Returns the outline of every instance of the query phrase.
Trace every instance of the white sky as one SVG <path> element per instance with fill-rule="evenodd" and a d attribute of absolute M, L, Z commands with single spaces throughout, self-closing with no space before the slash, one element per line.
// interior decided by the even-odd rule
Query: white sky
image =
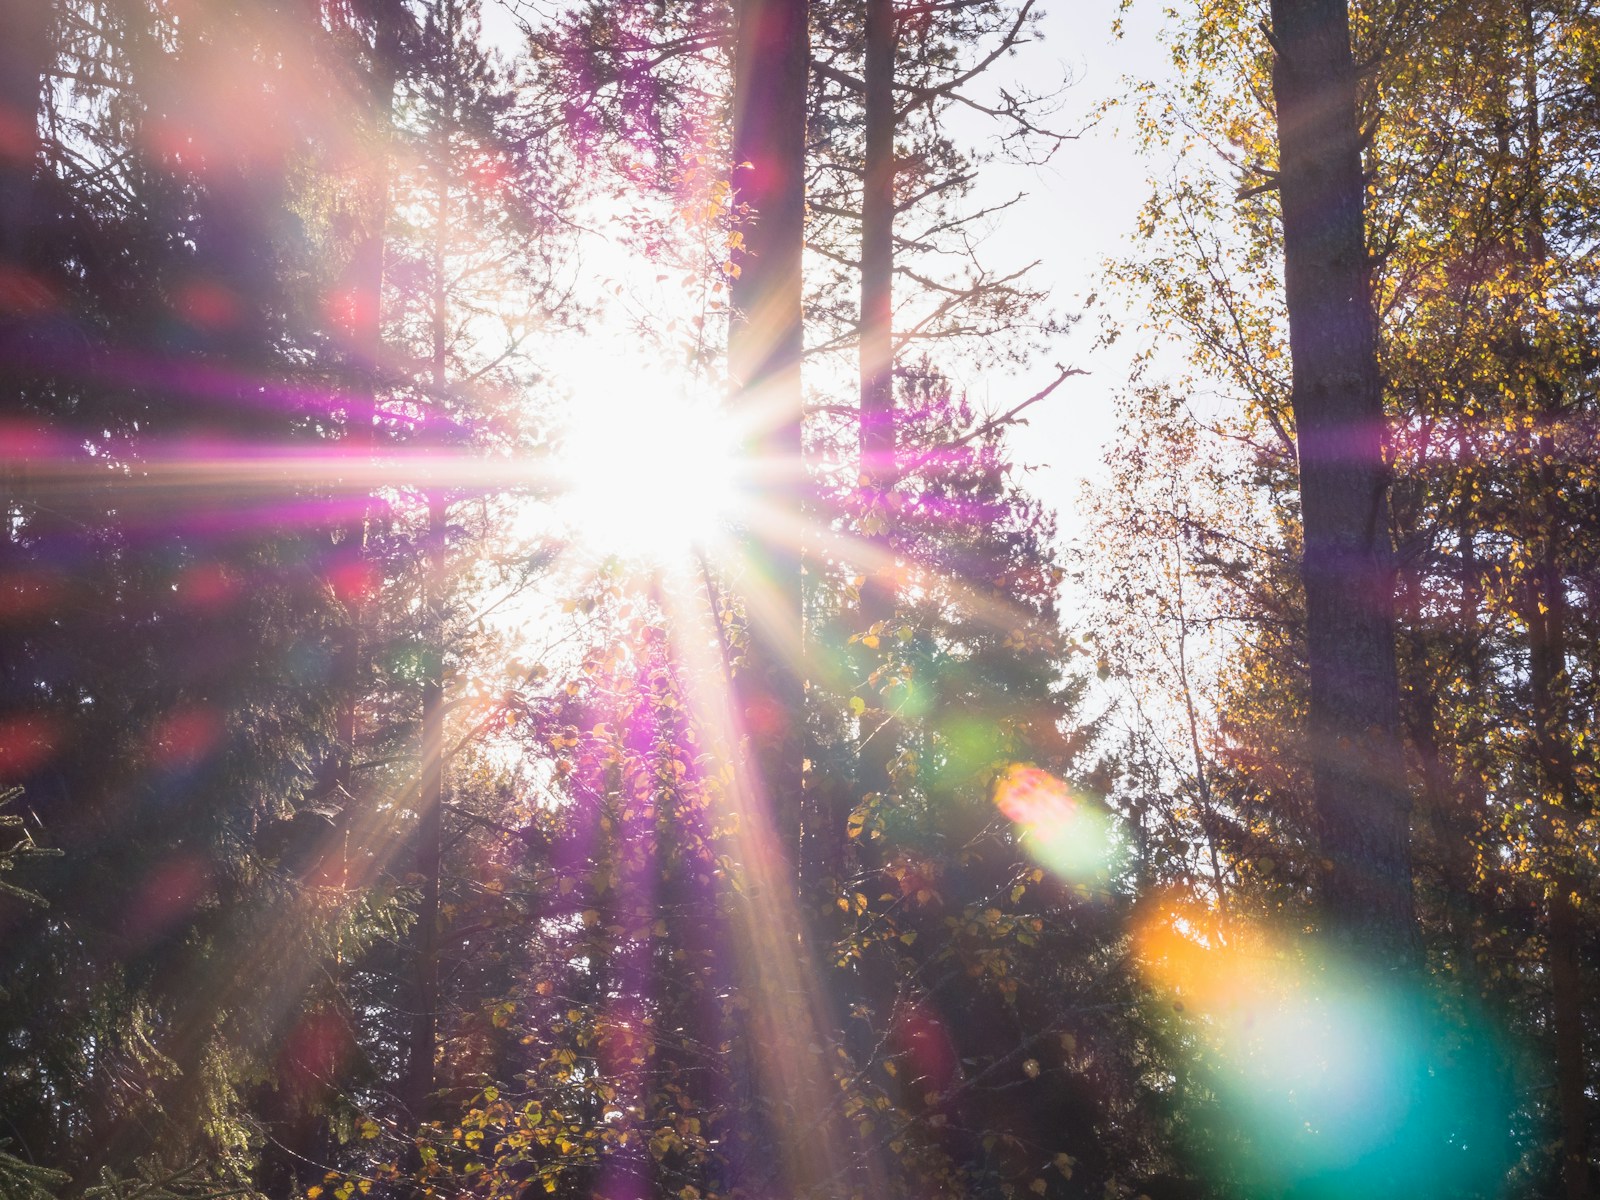
<path fill-rule="evenodd" d="M 1029 425 L 1012 433 L 1018 460 L 1038 467 L 1030 488 L 1059 512 L 1063 539 L 1079 532 L 1075 514 L 1082 481 L 1098 471 L 1104 445 L 1114 430 L 1114 397 L 1125 386 L 1139 338 L 1128 335 L 1110 348 L 1092 349 L 1103 318 L 1132 330 L 1138 319 L 1117 294 L 1099 286 L 1097 275 L 1105 258 L 1126 253 L 1138 209 L 1147 197 L 1153 165 L 1138 155 L 1128 114 L 1114 115 L 1060 148 L 1043 169 L 996 162 L 987 167 L 981 184 L 998 196 L 1026 191 L 1028 198 L 1007 213 L 989 242 L 997 264 L 1041 260 L 1038 277 L 1052 288 L 1059 308 L 1075 314 L 1090 293 L 1098 293 L 1096 305 L 1053 353 L 1042 354 L 1027 376 L 975 379 L 968 385 L 974 398 L 1001 412 L 1036 391 L 1054 377 L 1054 361 L 1090 372 L 1067 381 L 1050 399 L 1030 410 Z M 1163 80 L 1170 76 L 1170 62 L 1159 39 L 1165 5 L 1139 0 L 1125 16 L 1123 37 L 1112 36 L 1120 0 L 1058 0 L 1045 9 L 1042 43 L 1024 48 L 1014 61 L 1018 79 L 1036 90 L 1049 90 L 1065 73 L 1075 80 L 1055 128 L 1079 128 L 1105 99 L 1125 93 L 1128 79 Z"/>

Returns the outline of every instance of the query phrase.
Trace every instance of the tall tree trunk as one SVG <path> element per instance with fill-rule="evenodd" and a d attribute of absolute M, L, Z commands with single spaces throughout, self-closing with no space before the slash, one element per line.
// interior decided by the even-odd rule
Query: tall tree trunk
<path fill-rule="evenodd" d="M 428 644 L 422 695 L 421 759 L 417 803 L 418 826 L 415 868 L 422 887 L 414 940 L 415 1001 L 405 1096 L 411 1118 L 425 1121 L 435 1087 L 435 1060 L 438 1026 L 439 934 L 444 786 L 444 601 L 447 511 L 444 492 L 436 482 L 427 489 L 428 520 L 423 595 Z M 442 452 L 443 402 L 448 382 L 448 295 L 445 277 L 451 213 L 449 163 L 441 163 L 432 259 L 431 366 L 433 449 Z M 441 35 L 452 39 L 454 29 Z"/>
<path fill-rule="evenodd" d="M 1541 809 L 1548 848 L 1556 864 L 1547 894 L 1546 931 L 1558 1109 L 1562 1151 L 1561 1172 L 1565 1200 L 1588 1200 L 1590 1193 L 1580 915 L 1574 894 L 1578 885 L 1564 859 L 1556 813 L 1573 818 L 1581 811 L 1581 794 L 1568 733 L 1568 600 L 1564 568 L 1566 519 L 1555 429 L 1565 417 L 1562 386 L 1546 362 L 1545 331 L 1539 327 L 1550 305 L 1548 282 L 1551 255 L 1546 227 L 1543 132 L 1538 55 L 1539 33 L 1532 0 L 1521 3 L 1523 122 L 1523 236 L 1529 273 L 1528 318 L 1520 332 L 1516 353 L 1532 391 L 1534 490 L 1540 499 L 1534 518 L 1525 618 L 1529 636 L 1529 683 Z"/>
<path fill-rule="evenodd" d="M 802 273 L 805 203 L 806 101 L 809 53 L 807 0 L 735 0 L 732 154 L 735 196 L 744 211 L 742 247 L 736 253 L 728 352 L 733 403 L 751 428 L 753 522 L 744 543 L 749 643 L 734 680 L 734 701 L 751 753 L 741 790 L 747 806 L 756 809 L 747 826 L 771 829 L 749 866 L 750 887 L 732 931 L 742 990 L 753 1001 L 740 1019 L 742 1060 L 734 1069 L 739 1090 L 753 1086 L 752 1121 L 733 1168 L 739 1188 L 776 1197 L 828 1194 L 841 1169 L 842 1150 L 828 1109 L 835 1097 L 824 1058 L 811 1052 L 826 1041 L 799 911 L 794 902 L 804 799 L 804 697 L 800 521 L 804 490 L 801 369 L 803 342 Z"/>
<path fill-rule="evenodd" d="M 443 585 L 446 514 L 443 493 L 436 488 L 429 490 L 425 604 L 432 641 L 426 652 L 427 668 L 422 690 L 421 766 L 417 802 L 418 829 L 413 871 L 422 885 L 413 942 L 414 1006 L 403 1097 L 413 1121 L 427 1120 L 436 1083 L 435 1066 L 438 1026 L 439 976 L 439 922 L 440 918 L 444 779 Z"/>
<path fill-rule="evenodd" d="M 1527 593 L 1525 618 L 1529 632 L 1529 679 L 1541 821 L 1549 852 L 1557 863 L 1547 890 L 1546 954 L 1551 990 L 1550 1018 L 1556 1073 L 1556 1097 L 1561 1137 L 1563 1194 L 1566 1200 L 1589 1200 L 1587 1061 L 1584 1042 L 1584 994 L 1581 970 L 1581 919 L 1576 897 L 1578 884 L 1564 858 L 1556 814 L 1563 813 L 1569 821 L 1581 811 L 1581 796 L 1570 746 L 1566 739 L 1568 690 L 1565 583 L 1559 560 L 1561 552 L 1553 438 L 1554 398 L 1546 394 L 1537 418 L 1544 427 L 1536 441 L 1538 492 L 1545 498 Z"/>
<path fill-rule="evenodd" d="M 43 73 L 50 59 L 50 0 L 0 0 L 0 415 L 16 415 L 25 386 L 28 321 L 40 289 L 32 277 L 27 249 L 34 223 L 33 200 L 39 152 L 38 126 Z M 13 510 L 26 506 L 26 469 L 8 462 L 0 476 L 0 511 L 5 517 L 0 543 L 3 566 L 10 570 L 15 537 Z M 10 709 L 26 688 L 10 678 L 19 653 L 13 635 L 0 650 L 0 714 Z"/>
<path fill-rule="evenodd" d="M 1586 1079 L 1586 1057 L 1583 1026 L 1584 991 L 1581 967 L 1581 932 L 1571 877 L 1559 875 L 1550 895 L 1547 922 L 1548 953 L 1552 990 L 1552 1021 L 1557 1072 L 1557 1097 L 1561 1130 L 1563 1194 L 1566 1200 L 1587 1200 L 1591 1196 Z"/>
<path fill-rule="evenodd" d="M 26 251 L 33 220 L 32 198 L 39 151 L 38 125 L 43 73 L 50 59 L 51 0 L 0 0 L 0 113 L 0 321 L 8 324 L 18 313 L 25 294 L 17 290 L 25 286 Z"/>
<path fill-rule="evenodd" d="M 398 0 L 386 0 L 374 7 L 363 100 L 372 136 L 366 163 L 363 223 L 341 281 L 344 304 L 339 335 L 345 368 L 346 417 L 343 440 L 349 464 L 359 470 L 371 461 L 377 449 L 376 412 L 383 344 L 381 323 L 390 185 L 390 146 L 404 16 Z M 368 550 L 371 503 L 360 491 L 364 484 L 353 486 L 339 498 L 341 513 L 333 557 L 345 606 L 345 620 L 332 656 L 332 681 L 336 698 L 334 743 L 325 786 L 327 802 L 338 809 L 336 832 L 327 856 L 338 861 L 337 878 L 344 888 L 366 886 L 373 857 L 365 851 L 371 824 L 356 775 L 361 724 L 363 645 L 372 588 Z M 315 1109 L 316 1097 L 287 1092 L 277 1098 L 279 1134 L 263 1151 L 263 1176 L 286 1194 L 299 1194 L 321 1177 L 326 1117 Z"/>
<path fill-rule="evenodd" d="M 863 532 L 867 555 L 859 604 L 861 633 L 884 632 L 895 613 L 896 600 L 889 498 L 897 476 L 897 431 L 894 388 L 893 309 L 896 122 L 893 91 L 897 38 L 894 0 L 865 0 L 863 83 L 864 129 L 859 347 L 859 485 L 864 503 Z M 899 733 L 887 709 L 876 701 L 881 692 L 870 677 L 860 687 L 868 706 L 861 716 L 856 801 L 869 794 L 887 795 L 892 785 L 890 770 Z M 898 981 L 892 955 L 874 946 L 859 961 L 851 1003 L 864 999 L 883 1015 L 893 1011 Z M 870 673 L 880 656 L 873 648 L 862 656 Z M 857 851 L 864 860 L 874 857 L 858 844 Z M 869 861 L 859 864 L 869 871 L 878 865 Z M 842 875 L 843 862 L 834 867 Z"/>
<path fill-rule="evenodd" d="M 1377 336 L 1364 234 L 1364 195 L 1357 93 L 1346 0 L 1273 0 L 1274 70 L 1286 284 L 1300 475 L 1310 690 L 1310 746 L 1315 802 L 1324 859 L 1323 906 L 1330 929 L 1353 947 L 1392 965 L 1413 963 L 1415 936 L 1409 841 L 1409 800 L 1400 745 L 1382 392 L 1376 354 Z"/>
<path fill-rule="evenodd" d="M 735 402 L 757 429 L 750 450 L 761 476 L 754 484 L 758 526 L 749 532 L 746 549 L 753 578 L 751 636 L 738 701 L 779 839 L 792 857 L 798 850 L 804 747 L 800 549 L 795 540 L 803 488 L 801 359 L 803 346 L 802 277 L 806 97 L 808 37 L 806 0 L 741 0 L 736 9 L 732 151 L 736 198 L 748 211 L 730 294 L 734 310 L 729 333 L 729 366 Z"/>
<path fill-rule="evenodd" d="M 893 93 L 896 41 L 893 0 L 865 0 L 865 161 L 862 215 L 860 343 L 860 481 L 868 507 L 865 533 L 870 555 L 860 595 L 861 624 L 864 630 L 888 621 L 894 616 L 895 596 L 887 504 L 896 469 L 896 426 L 893 378 L 893 227 L 895 212 L 895 119 Z M 889 766 L 894 753 L 896 734 L 888 713 L 870 700 L 875 691 L 866 688 L 869 707 L 862 716 L 859 791 L 884 794 L 890 787 Z"/>
<path fill-rule="evenodd" d="M 344 363 L 346 408 L 344 439 L 348 463 L 358 469 L 369 463 L 376 449 L 376 401 L 382 345 L 381 318 L 389 186 L 389 160 L 394 96 L 399 68 L 402 14 L 396 0 L 375 6 L 363 97 L 373 136 L 365 171 L 365 219 L 341 281 L 344 303 L 339 336 Z M 368 884 L 367 869 L 353 870 L 353 859 L 366 865 L 374 861 L 365 851 L 370 825 L 355 776 L 361 720 L 363 644 L 371 586 L 366 577 L 371 506 L 356 484 L 339 497 L 338 540 L 331 556 L 345 607 L 345 619 L 334 648 L 331 679 L 336 699 L 334 743 L 322 787 L 328 804 L 339 811 L 326 854 L 335 878 L 344 889 Z M 266 1116 L 277 1132 L 263 1147 L 261 1172 L 267 1192 L 299 1196 L 324 1173 L 327 1121 L 320 1089 L 291 1087 L 281 1081 L 265 1100 Z"/>
<path fill-rule="evenodd" d="M 389 149 L 395 88 L 398 76 L 403 15 L 393 2 L 376 6 L 367 77 L 369 114 L 375 142 L 368 170 L 365 224 L 345 272 L 345 357 L 349 368 L 345 438 L 354 466 L 369 462 L 376 449 L 376 403 L 382 355 L 382 302 L 389 187 Z M 334 664 L 335 681 L 340 694 L 330 792 L 335 802 L 349 808 L 355 792 L 353 774 L 359 730 L 360 681 L 366 585 L 364 578 L 370 506 L 351 496 L 343 501 L 350 507 L 341 529 L 337 555 L 346 585 L 348 624 Z M 347 811 L 346 829 L 356 815 Z"/>

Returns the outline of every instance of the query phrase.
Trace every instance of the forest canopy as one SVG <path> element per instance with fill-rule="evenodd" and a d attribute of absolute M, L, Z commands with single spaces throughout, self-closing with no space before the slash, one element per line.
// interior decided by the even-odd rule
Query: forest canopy
<path fill-rule="evenodd" d="M 1596 1196 L 1600 613 L 1600 9 L 1588 0 L 1188 0 L 1047 19 L 1036 0 L 0 0 L 0 1199 L 67 1200 L 542 1198 L 565 1200 L 1225 1200 Z M 1086 298 L 1025 248 L 1093 239 L 1008 190 L 1018 178 L 1094 190 L 1082 156 L 1114 136 L 1150 180 Z M 1081 453 L 1030 424 L 1069 393 L 1115 428 L 1063 512 L 1040 490 L 1041 462 Z M 1110 38 L 1146 39 L 1147 73 L 1082 104 L 1062 58 Z"/>

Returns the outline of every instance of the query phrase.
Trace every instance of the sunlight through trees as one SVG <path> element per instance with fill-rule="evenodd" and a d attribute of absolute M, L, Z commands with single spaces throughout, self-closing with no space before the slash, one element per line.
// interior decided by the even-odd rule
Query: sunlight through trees
<path fill-rule="evenodd" d="M 1166 10 L 1149 73 L 1086 105 L 1043 36 L 1144 38 L 1158 19 L 1128 0 L 1109 31 L 1021 0 L 0 0 L 0 1200 L 528 1200 L 1546 1198 L 1596 1194 L 1599 595 L 1596 391 L 1600 13 L 1586 0 L 1206 0 Z M 1045 252 L 1090 231 L 1026 225 L 1004 178 L 1096 190 L 1083 151 L 1118 144 L 1144 164 L 1132 235 L 1076 313 Z M 1083 457 L 1028 425 L 1071 392 L 1117 418 L 1076 507 L 1058 515 L 1038 495 L 1037 457 Z"/>

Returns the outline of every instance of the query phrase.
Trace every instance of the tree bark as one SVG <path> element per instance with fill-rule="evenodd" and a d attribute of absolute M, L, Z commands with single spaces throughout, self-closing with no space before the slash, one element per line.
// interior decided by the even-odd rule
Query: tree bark
<path fill-rule="evenodd" d="M 1364 187 L 1354 65 L 1346 0 L 1272 0 L 1272 17 L 1285 273 L 1304 538 L 1303 564 L 1310 677 L 1310 758 L 1324 864 L 1323 907 L 1330 932 L 1381 963 L 1410 966 L 1416 958 L 1409 836 L 1410 801 L 1401 755 L 1383 402 L 1364 228 Z"/>
<path fill-rule="evenodd" d="M 402 14 L 388 3 L 376 7 L 367 79 L 369 116 L 377 133 L 378 146 L 368 172 L 367 227 L 361 231 L 345 273 L 344 339 L 348 369 L 345 438 L 355 465 L 370 460 L 376 449 L 376 401 L 382 352 L 382 307 L 387 214 L 389 203 L 389 139 L 399 64 Z M 347 593 L 348 624 L 336 655 L 334 676 L 342 697 L 336 718 L 335 749 L 330 791 L 335 802 L 348 806 L 354 797 L 353 773 L 359 729 L 359 688 L 366 595 L 360 576 L 365 567 L 370 504 L 348 497 L 349 513 L 342 526 L 337 556 L 349 582 Z"/>
<path fill-rule="evenodd" d="M 1581 787 L 1570 741 L 1568 646 L 1569 611 L 1565 568 L 1566 518 L 1555 431 L 1566 416 L 1562 385 L 1546 361 L 1540 324 L 1549 304 L 1548 279 L 1551 255 L 1546 226 L 1543 118 L 1540 99 L 1539 32 L 1532 0 L 1523 0 L 1521 7 L 1524 162 L 1523 233 L 1530 279 L 1527 300 L 1532 334 L 1519 326 L 1516 353 L 1530 387 L 1533 428 L 1534 489 L 1541 502 L 1534 508 L 1525 614 L 1529 643 L 1529 681 L 1542 832 L 1556 863 L 1546 900 L 1546 954 L 1551 986 L 1550 1016 L 1556 1073 L 1556 1097 L 1561 1139 L 1561 1175 L 1564 1200 L 1589 1200 L 1590 1182 L 1580 916 L 1575 897 L 1578 884 L 1566 864 L 1556 813 L 1574 818 L 1582 811 Z"/>
<path fill-rule="evenodd" d="M 1567 852 L 1556 814 L 1565 814 L 1569 821 L 1583 812 L 1581 789 L 1567 730 L 1572 727 L 1567 702 L 1572 682 L 1567 668 L 1569 611 L 1563 562 L 1563 530 L 1554 428 L 1562 418 L 1559 388 L 1535 367 L 1536 419 L 1540 431 L 1534 441 L 1536 490 L 1540 498 L 1524 614 L 1529 633 L 1529 683 L 1541 832 L 1556 863 L 1546 900 L 1546 955 L 1551 987 L 1551 1021 L 1562 1154 L 1561 1172 L 1564 1200 L 1587 1200 L 1591 1194 L 1588 1139 L 1587 1059 L 1584 1034 L 1584 995 L 1581 966 L 1581 915 L 1575 899 L 1580 885 L 1562 860 Z"/>
<path fill-rule="evenodd" d="M 12 295 L 26 269 L 26 250 L 32 227 L 32 195 L 40 145 L 37 133 L 43 74 L 50 57 L 51 3 L 47 0 L 0 0 L 0 69 L 0 321 L 12 319 L 17 298 Z"/>
<path fill-rule="evenodd" d="M 1586 1056 L 1583 1031 L 1583 986 L 1581 969 L 1579 911 L 1574 903 L 1571 879 L 1559 877 L 1550 897 L 1547 921 L 1548 953 L 1552 990 L 1552 1021 L 1557 1071 L 1557 1096 L 1561 1129 L 1563 1194 L 1566 1200 L 1587 1200 L 1591 1196 L 1588 1140 L 1588 1108 L 1585 1081 Z"/>
<path fill-rule="evenodd" d="M 862 215 L 860 344 L 860 482 L 866 503 L 865 536 L 870 556 L 860 594 L 860 614 L 863 631 L 892 619 L 896 607 L 888 503 L 896 468 L 896 426 L 893 379 L 893 227 L 895 212 L 895 119 L 893 89 L 896 37 L 893 0 L 866 0 L 864 83 L 865 164 Z M 868 710 L 862 715 L 858 791 L 885 794 L 891 787 L 889 770 L 897 736 L 888 712 L 872 701 L 876 690 L 868 687 Z"/>
<path fill-rule="evenodd" d="M 42 290 L 31 274 L 28 247 L 34 225 L 35 176 L 39 158 L 38 129 L 43 73 L 50 59 L 50 0 L 0 0 L 0 373 L 0 414 L 17 414 L 25 388 L 29 320 Z M 15 543 L 13 510 L 26 506 L 26 469 L 9 463 L 0 476 L 0 510 L 6 513 L 5 528 L 0 534 L 0 556 L 9 570 Z M 0 650 L 0 712 L 11 707 L 15 687 L 9 677 L 17 652 L 12 638 Z"/>
<path fill-rule="evenodd" d="M 443 494 L 436 489 L 429 491 L 425 605 L 433 633 L 422 691 L 421 767 L 416 808 L 418 827 L 413 872 L 422 886 L 413 941 L 414 1001 L 403 1098 L 412 1121 L 427 1121 L 436 1084 L 435 1071 L 439 1000 L 439 929 L 441 898 L 442 841 L 444 793 L 444 701 L 442 625 L 442 595 L 446 514 Z"/>
<path fill-rule="evenodd" d="M 752 574 L 750 646 L 740 678 L 738 704 L 779 841 L 791 856 L 798 853 L 804 746 L 800 550 L 796 538 L 803 492 L 801 363 L 803 336 L 801 275 L 805 203 L 804 173 L 808 34 L 806 0 L 741 0 L 736 10 L 732 152 L 736 201 L 745 208 L 742 247 L 732 256 L 739 273 L 732 279 L 729 363 L 734 402 L 755 428 L 749 453 L 759 475 L 752 485 L 756 526 L 747 533 L 747 571 Z"/>
<path fill-rule="evenodd" d="M 427 490 L 428 517 L 423 592 L 427 629 L 426 667 L 422 690 L 421 764 L 417 798 L 418 837 L 414 869 L 423 886 L 414 941 L 415 1001 L 405 1097 L 413 1121 L 426 1120 L 435 1088 L 435 1057 L 438 1027 L 438 970 L 444 788 L 444 593 L 446 558 L 447 513 L 445 495 L 437 484 Z M 448 295 L 445 280 L 451 214 L 449 166 L 441 163 L 432 257 L 431 341 L 432 430 L 442 431 L 445 424 L 440 409 L 448 382 Z M 445 448 L 435 437 L 435 450 Z"/>

